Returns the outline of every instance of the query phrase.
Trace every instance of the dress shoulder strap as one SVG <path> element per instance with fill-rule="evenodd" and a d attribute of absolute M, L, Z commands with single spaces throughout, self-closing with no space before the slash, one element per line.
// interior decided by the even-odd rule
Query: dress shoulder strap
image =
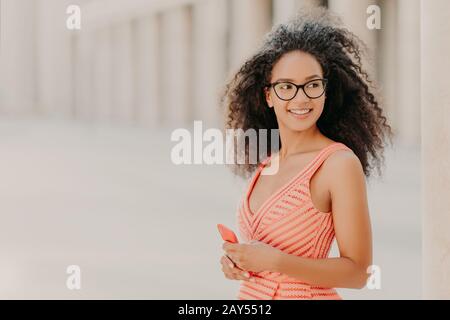
<path fill-rule="evenodd" d="M 327 158 L 335 152 L 341 150 L 347 150 L 353 152 L 351 149 L 344 144 L 339 142 L 337 142 L 332 144 L 325 148 L 313 162 L 311 165 L 305 173 L 305 178 L 310 179 L 314 174 L 320 167 Z"/>

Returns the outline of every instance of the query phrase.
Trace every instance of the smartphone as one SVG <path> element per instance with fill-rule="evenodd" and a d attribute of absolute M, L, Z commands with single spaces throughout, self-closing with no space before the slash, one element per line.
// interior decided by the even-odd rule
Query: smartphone
<path fill-rule="evenodd" d="M 221 224 L 217 224 L 217 227 L 221 236 L 224 241 L 227 241 L 233 243 L 238 243 L 238 241 L 237 237 L 234 232 L 225 226 Z"/>
<path fill-rule="evenodd" d="M 233 243 L 239 243 L 237 237 L 233 231 L 225 226 L 221 224 L 218 224 L 217 227 L 221 235 L 223 240 L 226 241 Z M 253 276 L 253 272 L 249 271 L 250 276 Z M 234 262 L 233 262 L 238 269 L 240 269 Z M 232 260 L 228 255 L 227 257 L 232 261 Z"/>

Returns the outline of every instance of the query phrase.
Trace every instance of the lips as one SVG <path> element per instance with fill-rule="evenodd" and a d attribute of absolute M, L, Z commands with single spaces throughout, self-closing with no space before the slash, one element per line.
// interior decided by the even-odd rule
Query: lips
<path fill-rule="evenodd" d="M 291 116 L 298 120 L 299 119 L 304 119 L 308 117 L 313 111 L 313 109 L 311 108 L 297 108 L 295 109 L 289 109 L 288 112 Z"/>
<path fill-rule="evenodd" d="M 291 109 L 287 111 L 289 112 L 296 115 L 304 115 L 310 113 L 312 110 L 312 108 L 303 108 L 299 109 Z"/>

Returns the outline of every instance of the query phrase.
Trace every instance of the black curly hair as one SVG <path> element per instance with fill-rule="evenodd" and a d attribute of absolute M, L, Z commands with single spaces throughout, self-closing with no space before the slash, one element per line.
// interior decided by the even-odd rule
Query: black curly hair
<path fill-rule="evenodd" d="M 276 25 L 265 37 L 260 49 L 242 65 L 227 84 L 221 100 L 226 112 L 226 129 L 256 129 L 278 129 L 277 119 L 273 108 L 268 108 L 264 92 L 265 86 L 269 83 L 273 66 L 285 53 L 299 49 L 314 56 L 322 67 L 324 77 L 328 79 L 324 109 L 316 125 L 321 133 L 332 140 L 343 143 L 352 149 L 361 162 L 365 175 L 369 176 L 373 168 L 377 168 L 380 175 L 386 138 L 392 141 L 392 131 L 386 120 L 375 94 L 377 87 L 362 67 L 362 59 L 367 51 L 367 47 L 360 39 L 343 26 L 339 18 L 333 15 L 325 8 L 302 9 L 295 18 L 286 23 Z M 258 164 L 237 164 L 233 166 L 234 172 L 242 176 L 249 176 L 263 159 L 258 155 Z M 247 145 L 243 150 L 237 151 L 248 157 L 249 149 Z M 269 133 L 267 140 L 268 152 L 271 152 L 271 137 Z"/>

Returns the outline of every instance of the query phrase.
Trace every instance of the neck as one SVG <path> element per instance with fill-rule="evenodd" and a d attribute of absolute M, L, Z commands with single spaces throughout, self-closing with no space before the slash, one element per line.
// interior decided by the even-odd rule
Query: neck
<path fill-rule="evenodd" d="M 279 154 L 281 160 L 286 158 L 293 154 L 308 152 L 315 148 L 315 147 L 322 134 L 320 132 L 316 125 L 306 130 L 302 131 L 295 131 L 280 127 L 279 132 L 280 132 L 281 148 Z"/>

